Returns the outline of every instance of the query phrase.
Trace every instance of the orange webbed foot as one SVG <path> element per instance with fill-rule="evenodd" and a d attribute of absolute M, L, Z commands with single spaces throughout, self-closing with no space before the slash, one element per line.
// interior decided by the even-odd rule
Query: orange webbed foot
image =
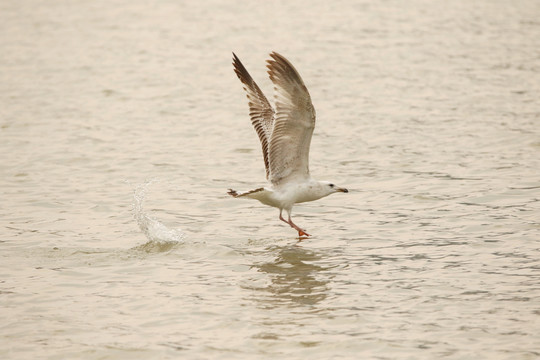
<path fill-rule="evenodd" d="M 311 235 L 302 230 L 298 230 L 298 233 L 299 237 L 305 236 L 306 237 L 312 236 Z"/>

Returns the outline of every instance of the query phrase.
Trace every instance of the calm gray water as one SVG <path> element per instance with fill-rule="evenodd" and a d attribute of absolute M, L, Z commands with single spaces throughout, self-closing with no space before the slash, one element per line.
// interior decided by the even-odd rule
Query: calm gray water
<path fill-rule="evenodd" d="M 0 310 L 0 359 L 538 359 L 540 354 L 540 4 L 537 0 L 507 1 L 275 1 L 271 2 L 217 1 L 112 1 L 0 1 Z M 245 94 L 230 65 L 233 50 L 270 97 L 272 88 L 264 70 L 268 52 L 276 50 L 291 59 L 309 87 L 318 116 L 311 154 L 312 176 L 348 187 L 352 191 L 294 208 L 294 220 L 314 236 L 299 243 L 293 230 L 278 220 L 278 210 L 226 196 L 227 187 L 244 190 L 264 185 L 264 168 L 257 137 L 250 124 Z"/>

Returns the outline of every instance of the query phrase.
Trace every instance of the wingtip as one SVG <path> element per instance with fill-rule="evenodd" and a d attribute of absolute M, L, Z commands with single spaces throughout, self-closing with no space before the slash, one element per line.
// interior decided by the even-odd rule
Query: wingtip
<path fill-rule="evenodd" d="M 286 59 L 285 57 L 275 51 L 273 51 L 269 54 L 271 58 L 267 60 L 267 67 L 270 73 L 270 71 L 274 71 L 280 69 L 284 67 L 284 65 L 291 65 Z"/>
<path fill-rule="evenodd" d="M 242 83 L 246 84 L 250 77 L 249 73 L 247 71 L 240 60 L 233 51 L 233 59 L 232 63 L 234 70 L 234 71 Z"/>
<path fill-rule="evenodd" d="M 271 56 L 274 61 L 285 60 L 287 59 L 284 56 L 277 52 L 276 51 L 272 51 L 269 55 Z"/>

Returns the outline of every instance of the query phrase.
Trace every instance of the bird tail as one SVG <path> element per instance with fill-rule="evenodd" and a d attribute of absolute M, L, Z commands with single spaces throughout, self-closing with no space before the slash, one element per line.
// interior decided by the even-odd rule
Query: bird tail
<path fill-rule="evenodd" d="M 257 189 L 239 193 L 235 190 L 231 189 L 227 192 L 230 196 L 237 198 L 235 197 L 242 197 L 250 195 L 264 190 L 264 188 L 259 188 Z"/>

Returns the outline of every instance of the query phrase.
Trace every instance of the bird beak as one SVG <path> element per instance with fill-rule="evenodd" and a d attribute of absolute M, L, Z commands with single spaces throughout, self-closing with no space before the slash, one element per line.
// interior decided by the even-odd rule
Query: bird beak
<path fill-rule="evenodd" d="M 338 192 L 348 193 L 349 192 L 348 189 L 345 188 L 337 187 L 336 190 Z"/>

